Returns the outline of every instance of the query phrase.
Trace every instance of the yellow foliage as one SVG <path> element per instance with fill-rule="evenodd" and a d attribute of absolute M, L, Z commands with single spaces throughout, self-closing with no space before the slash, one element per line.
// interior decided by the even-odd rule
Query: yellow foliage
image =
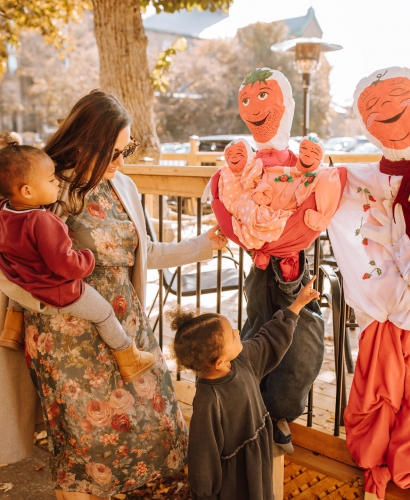
<path fill-rule="evenodd" d="M 186 50 L 188 46 L 187 40 L 183 37 L 178 37 L 169 48 L 164 51 L 159 52 L 157 61 L 155 66 L 152 72 L 151 78 L 154 89 L 159 91 L 163 94 L 166 93 L 170 83 L 169 77 L 165 75 L 165 72 L 168 71 L 172 62 L 172 58 L 171 55 L 175 55 L 177 52 L 181 52 Z"/>
<path fill-rule="evenodd" d="M 41 33 L 46 42 L 55 46 L 59 51 L 63 59 L 67 51 L 70 50 L 70 39 L 67 26 L 70 20 L 76 22 L 80 21 L 84 12 L 92 7 L 91 0 L 43 0 L 40 2 L 37 0 L 24 0 L 24 2 L 14 0 L 0 0 L 0 78 L 7 68 L 7 60 L 8 56 L 7 45 L 19 47 L 21 31 L 29 29 L 36 29 Z"/>

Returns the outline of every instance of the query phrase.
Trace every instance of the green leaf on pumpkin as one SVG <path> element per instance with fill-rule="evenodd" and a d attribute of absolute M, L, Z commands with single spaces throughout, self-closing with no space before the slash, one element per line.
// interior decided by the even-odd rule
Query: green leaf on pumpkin
<path fill-rule="evenodd" d="M 248 74 L 242 83 L 242 86 L 245 86 L 249 84 L 252 86 L 257 82 L 262 83 L 262 82 L 266 84 L 266 80 L 271 76 L 274 74 L 271 70 L 258 68 L 258 69 L 253 70 L 252 72 Z"/>

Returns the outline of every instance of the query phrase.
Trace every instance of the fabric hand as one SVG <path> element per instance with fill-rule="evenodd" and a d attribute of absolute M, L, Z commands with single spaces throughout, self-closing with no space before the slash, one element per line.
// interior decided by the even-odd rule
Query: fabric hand
<path fill-rule="evenodd" d="M 361 228 L 361 234 L 363 238 L 367 238 L 380 244 L 390 252 L 392 232 L 392 225 L 393 221 L 391 204 L 387 199 L 383 202 L 387 215 L 383 214 L 378 208 L 370 208 L 370 214 L 381 224 L 380 226 L 368 223 L 363 224 Z"/>
<path fill-rule="evenodd" d="M 326 230 L 329 225 L 331 221 L 330 219 L 321 213 L 316 210 L 308 209 L 305 213 L 304 217 L 304 221 L 307 227 L 315 231 L 322 231 Z"/>
<path fill-rule="evenodd" d="M 384 248 L 391 256 L 400 272 L 403 279 L 410 284 L 410 240 L 406 233 L 406 224 L 402 207 L 399 203 L 395 206 L 394 219 L 392 213 L 392 204 L 387 200 L 383 203 L 387 211 L 387 215 L 383 214 L 380 210 L 372 208 L 370 211 L 371 215 L 382 225 L 378 226 L 367 223 L 362 226 L 360 234 L 364 237 L 381 244 Z"/>
<path fill-rule="evenodd" d="M 219 226 L 220 225 L 216 225 L 209 229 L 206 233 L 211 243 L 212 249 L 215 250 L 220 250 L 226 246 L 228 240 L 227 239 L 225 235 L 220 231 Z"/>
<path fill-rule="evenodd" d="M 252 196 L 253 201 L 259 205 L 268 205 L 272 202 L 273 194 L 273 189 L 268 182 L 261 182 L 254 190 Z"/>
<path fill-rule="evenodd" d="M 410 285 L 410 240 L 406 232 L 406 224 L 401 204 L 396 204 L 394 214 L 394 220 L 391 226 L 391 244 L 390 251 L 392 254 L 395 262 L 404 280 Z"/>

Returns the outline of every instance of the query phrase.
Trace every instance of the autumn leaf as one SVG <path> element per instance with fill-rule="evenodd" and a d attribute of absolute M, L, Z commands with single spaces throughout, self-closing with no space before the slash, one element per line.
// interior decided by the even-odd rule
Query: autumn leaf
<path fill-rule="evenodd" d="M 0 491 L 8 492 L 9 491 L 14 487 L 14 484 L 12 483 L 0 483 Z"/>

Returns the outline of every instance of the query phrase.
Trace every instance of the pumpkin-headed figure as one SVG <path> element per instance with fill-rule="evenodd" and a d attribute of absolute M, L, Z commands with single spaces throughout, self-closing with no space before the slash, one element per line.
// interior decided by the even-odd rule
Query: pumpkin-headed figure
<path fill-rule="evenodd" d="M 232 172 L 237 173 L 241 173 L 249 161 L 253 159 L 254 154 L 248 142 L 244 139 L 236 139 L 238 140 L 231 141 L 226 147 L 224 151 L 224 155 L 226 163 Z"/>
<path fill-rule="evenodd" d="M 282 150 L 286 148 L 289 140 L 294 110 L 294 101 L 292 97 L 292 90 L 289 81 L 281 72 L 267 68 L 257 68 L 247 75 L 239 89 L 238 98 L 239 112 L 241 117 L 251 132 L 259 149 L 271 149 Z"/>
<path fill-rule="evenodd" d="M 325 151 L 322 143 L 314 136 L 309 135 L 302 140 L 299 147 L 299 157 L 296 164 L 296 167 L 300 172 L 305 173 L 312 172 L 318 168 L 322 164 L 324 157 Z"/>
<path fill-rule="evenodd" d="M 393 162 L 402 159 L 410 159 L 410 72 L 409 68 L 392 67 L 385 69 L 379 70 L 359 82 L 354 95 L 354 108 L 365 129 L 364 133 L 370 142 L 382 149 L 385 157 Z"/>

